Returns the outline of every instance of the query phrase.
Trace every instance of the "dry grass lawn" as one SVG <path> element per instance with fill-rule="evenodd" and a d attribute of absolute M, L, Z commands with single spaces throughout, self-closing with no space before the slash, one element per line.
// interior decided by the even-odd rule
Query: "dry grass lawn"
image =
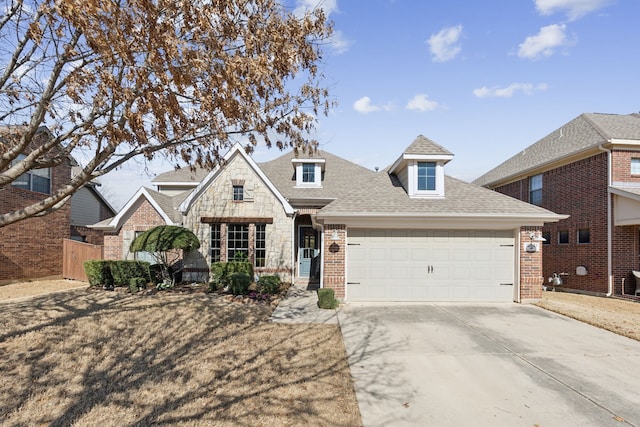
<path fill-rule="evenodd" d="M 640 303 L 621 299 L 600 297 L 562 292 L 543 292 L 543 298 L 537 305 L 541 307 L 607 330 L 640 341 L 640 307 Z"/>
<path fill-rule="evenodd" d="M 301 425 L 352 426 L 361 424 L 360 417 L 340 331 L 336 325 L 289 325 L 269 323 L 271 308 L 263 305 L 233 303 L 211 294 L 186 295 L 161 293 L 144 296 L 83 289 L 0 302 L 0 425 L 27 426 L 146 426 L 151 425 L 206 426 L 297 426 Z"/>

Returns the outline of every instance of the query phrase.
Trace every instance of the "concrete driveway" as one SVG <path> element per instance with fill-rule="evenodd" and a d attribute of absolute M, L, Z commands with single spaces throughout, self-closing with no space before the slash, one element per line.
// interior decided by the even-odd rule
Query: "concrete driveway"
<path fill-rule="evenodd" d="M 338 312 L 364 426 L 628 426 L 640 426 L 640 343 L 533 306 L 513 304 L 438 304 L 417 305 L 346 305 Z"/>

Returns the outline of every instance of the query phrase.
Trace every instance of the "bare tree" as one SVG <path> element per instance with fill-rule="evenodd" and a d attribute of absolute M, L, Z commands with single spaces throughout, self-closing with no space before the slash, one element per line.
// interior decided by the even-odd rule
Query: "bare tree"
<path fill-rule="evenodd" d="M 81 172 L 41 202 L 10 212 L 0 213 L 0 227 L 32 216 L 45 214 L 60 207 L 85 183 L 109 172 L 136 156 L 149 159 L 161 154 L 173 161 L 208 167 L 216 165 L 233 142 L 242 139 L 248 152 L 259 143 L 305 151 L 315 148 L 316 142 L 307 138 L 319 114 L 326 114 L 331 105 L 318 65 L 321 60 L 321 47 L 333 31 L 320 7 L 300 16 L 285 8 L 276 0 L 0 0 L 3 13 L 0 18 L 0 123 L 16 131 L 0 140 L 0 191 L 28 171 L 59 165 L 74 153 L 81 153 L 87 160 Z M 51 137 L 43 143 L 32 144 L 43 124 L 49 129 Z"/>

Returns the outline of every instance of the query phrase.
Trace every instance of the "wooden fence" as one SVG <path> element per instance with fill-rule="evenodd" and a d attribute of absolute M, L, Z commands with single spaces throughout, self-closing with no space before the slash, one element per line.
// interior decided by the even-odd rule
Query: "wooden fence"
<path fill-rule="evenodd" d="M 84 281 L 88 281 L 83 265 L 84 261 L 89 260 L 103 259 L 103 246 L 90 244 L 67 239 L 63 239 L 63 277 L 66 279 L 70 279 Z"/>

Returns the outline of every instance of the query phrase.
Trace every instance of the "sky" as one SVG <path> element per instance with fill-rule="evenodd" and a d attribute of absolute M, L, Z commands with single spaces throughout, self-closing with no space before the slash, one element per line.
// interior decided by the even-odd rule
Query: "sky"
<path fill-rule="evenodd" d="M 454 159 L 446 165 L 446 174 L 467 181 L 473 180 L 582 113 L 604 113 L 627 114 L 640 111 L 640 0 L 366 0 L 288 0 L 288 6 L 299 11 L 306 7 L 323 7 L 336 27 L 333 39 L 325 48 L 320 66 L 332 96 L 339 104 L 326 116 L 319 117 L 315 137 L 320 143 L 320 148 L 371 169 L 385 167 L 394 162 L 418 135 L 423 135 L 454 153 Z M 150 183 L 155 174 L 171 170 L 171 165 L 155 160 L 142 171 L 139 163 L 134 162 L 101 178 L 103 195 L 117 208 L 122 207 L 140 186 L 154 187 Z M 256 162 L 269 161 L 284 153 L 259 145 L 252 156 Z"/>

